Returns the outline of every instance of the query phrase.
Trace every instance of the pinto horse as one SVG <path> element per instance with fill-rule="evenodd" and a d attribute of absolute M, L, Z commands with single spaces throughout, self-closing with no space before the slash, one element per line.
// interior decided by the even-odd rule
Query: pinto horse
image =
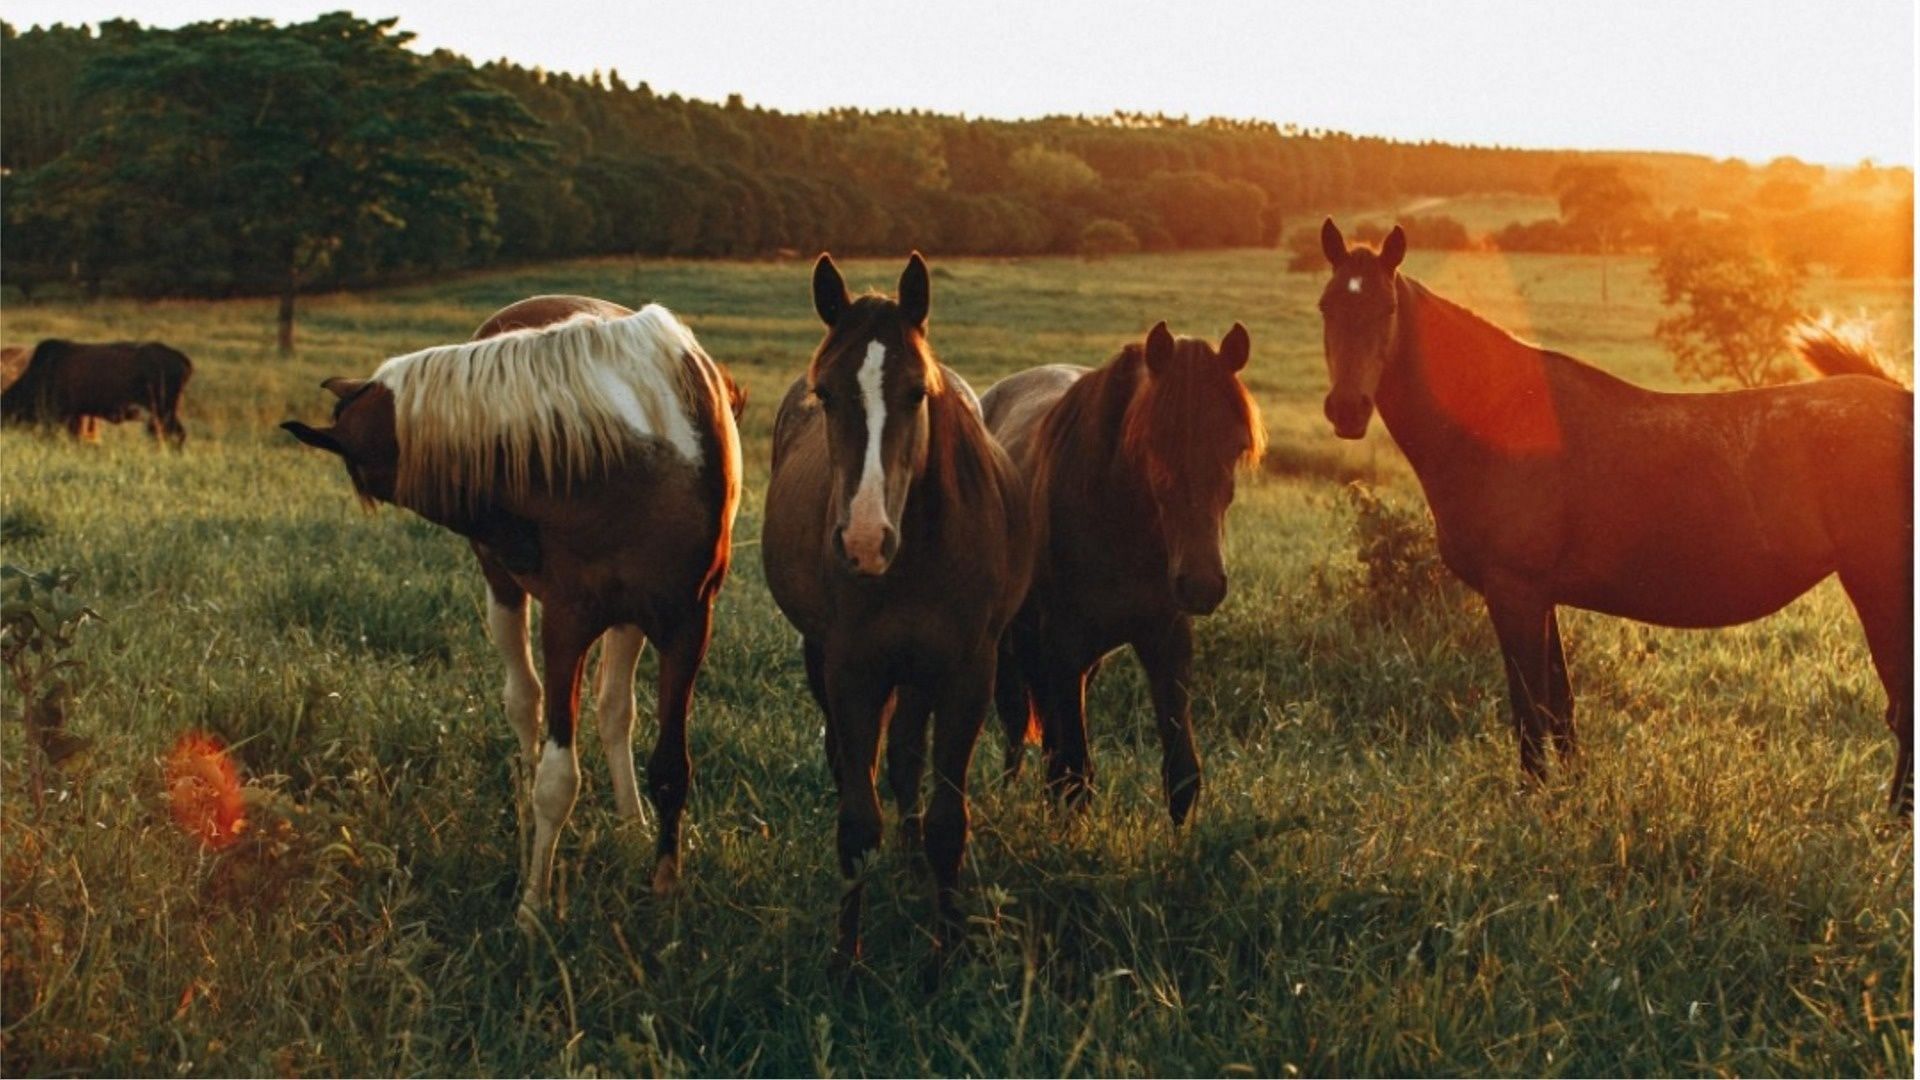
<path fill-rule="evenodd" d="M 1331 385 L 1324 411 L 1340 438 L 1362 438 L 1375 407 L 1420 480 L 1434 517 L 1440 553 L 1451 572 L 1484 597 L 1503 653 L 1522 769 L 1533 780 L 1545 776 L 1544 740 L 1568 757 L 1575 749 L 1573 700 L 1555 608 L 1567 605 L 1669 627 L 1706 628 L 1739 624 L 1771 614 L 1836 572 L 1855 608 L 1889 700 L 1886 718 L 1900 745 L 1889 799 L 1896 812 L 1912 810 L 1913 395 L 1890 380 L 1869 355 L 1831 338 L 1802 342 L 1802 355 L 1828 378 L 1793 385 L 1718 393 L 1660 393 L 1631 385 L 1572 358 L 1525 343 L 1399 272 L 1406 236 L 1396 227 L 1378 251 L 1348 247 L 1330 218 L 1321 236 L 1333 274 L 1320 300 Z"/>
<path fill-rule="evenodd" d="M 1131 645 L 1147 674 L 1163 756 L 1163 790 L 1174 825 L 1184 824 L 1200 792 L 1201 775 L 1191 727 L 1192 619 L 1215 611 L 1228 591 L 1221 540 L 1239 466 L 1259 462 L 1266 441 L 1259 411 L 1238 376 L 1250 357 L 1250 335 L 1236 322 L 1216 350 L 1201 339 L 1174 338 L 1164 321 L 1097 370 L 1061 364 L 1030 369 L 996 383 L 982 399 L 988 426 L 1018 466 L 1029 490 L 1035 559 L 1031 590 L 1003 646 L 996 695 L 998 712 L 1007 734 L 1006 771 L 1018 773 L 1025 743 L 1036 730 L 1044 738 L 1050 787 L 1076 805 L 1087 799 L 1093 776 L 1086 735 L 1085 690 L 1102 657 L 1122 645 Z"/>
<path fill-rule="evenodd" d="M 832 258 L 822 255 L 813 272 L 814 305 L 827 330 L 806 372 L 789 390 L 776 417 L 772 477 L 766 500 L 762 547 L 768 586 L 784 614 L 801 633 L 809 689 L 826 717 L 826 752 L 838 791 L 838 855 L 847 884 L 833 964 L 844 971 L 859 957 L 862 890 L 856 872 L 883 835 L 875 777 L 880 738 L 887 733 L 891 779 L 903 813 L 902 836 L 910 844 L 917 826 L 936 880 L 936 948 L 946 956 L 963 926 L 955 897 L 968 834 L 967 771 L 992 693 L 997 643 L 1026 589 L 1029 572 L 1024 496 L 1014 469 L 983 427 L 977 401 L 963 380 L 934 358 L 925 339 L 931 289 L 926 264 L 915 252 L 900 280 L 897 300 L 873 294 L 852 299 Z M 933 791 L 923 822 L 915 818 L 929 712 L 933 720 Z"/>
<path fill-rule="evenodd" d="M 521 301 L 491 316 L 469 343 L 433 348 L 389 360 L 365 380 L 329 379 L 323 385 L 337 396 L 332 428 L 281 425 L 300 440 L 340 456 L 361 499 L 400 505 L 469 539 L 487 583 L 489 632 L 506 666 L 505 711 L 518 737 L 520 759 L 533 767 L 534 843 L 522 901 L 523 918 L 544 912 L 559 833 L 569 816 L 580 784 L 574 733 L 586 653 L 601 638 L 597 718 L 618 811 L 625 818 L 641 813 L 631 745 L 634 664 L 649 637 L 660 651 L 657 742 L 647 770 L 650 798 L 660 818 L 653 888 L 664 893 L 679 880 L 679 825 L 690 781 L 686 726 L 693 685 L 707 649 L 714 598 L 728 569 L 741 472 L 734 384 L 668 309 L 652 304 L 638 312 L 589 297 L 544 296 Z M 541 601 L 546 734 L 540 743 L 543 686 L 534 669 L 528 639 L 528 595 Z"/>

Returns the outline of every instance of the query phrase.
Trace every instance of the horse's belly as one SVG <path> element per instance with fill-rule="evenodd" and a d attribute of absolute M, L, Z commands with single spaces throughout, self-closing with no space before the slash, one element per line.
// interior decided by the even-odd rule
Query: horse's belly
<path fill-rule="evenodd" d="M 1814 560 L 1745 559 L 1708 564 L 1684 559 L 1647 560 L 1612 574 L 1572 583 L 1555 597 L 1556 602 L 1653 624 L 1681 628 L 1707 628 L 1745 623 L 1772 614 L 1806 592 L 1831 572 L 1832 568 Z"/>

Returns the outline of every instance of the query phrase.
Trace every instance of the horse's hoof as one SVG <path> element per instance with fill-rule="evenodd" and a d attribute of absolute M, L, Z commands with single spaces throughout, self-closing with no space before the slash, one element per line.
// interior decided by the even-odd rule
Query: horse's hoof
<path fill-rule="evenodd" d="M 667 897 L 677 891 L 680 882 L 679 861 L 677 855 L 662 855 L 657 863 L 652 882 L 652 891 L 656 896 Z"/>

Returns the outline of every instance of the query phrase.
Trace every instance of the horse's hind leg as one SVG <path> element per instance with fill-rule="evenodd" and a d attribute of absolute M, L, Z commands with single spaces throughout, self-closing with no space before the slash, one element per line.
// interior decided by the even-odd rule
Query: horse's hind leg
<path fill-rule="evenodd" d="M 1148 675 L 1157 729 L 1163 747 L 1163 792 L 1174 826 L 1184 825 L 1201 792 L 1201 771 L 1192 736 L 1190 697 L 1192 662 L 1191 622 L 1182 616 L 1171 621 L 1159 632 L 1134 643 L 1134 649 Z"/>
<path fill-rule="evenodd" d="M 1543 745 L 1550 718 L 1551 686 L 1549 655 L 1551 606 L 1524 588 L 1488 588 L 1484 595 L 1503 655 L 1522 771 L 1530 781 L 1542 781 L 1546 773 Z"/>
<path fill-rule="evenodd" d="M 581 678 L 587 652 L 606 627 L 576 609 L 552 603 L 543 610 L 542 649 L 547 679 L 546 689 L 547 735 L 535 773 L 532 799 L 535 822 L 532 857 L 523 897 L 523 910 L 538 914 L 546 909 L 557 842 L 577 797 L 579 784 L 577 747 L 574 738 Z"/>
<path fill-rule="evenodd" d="M 1862 622 L 1875 667 L 1888 698 L 1886 722 L 1898 742 L 1898 752 L 1889 792 L 1889 806 L 1893 813 L 1911 816 L 1913 805 L 1913 612 L 1909 581 L 1911 572 L 1875 575 L 1841 570 L 1840 578 Z M 1897 558 L 1904 564 L 1908 553 L 1901 552 Z"/>
<path fill-rule="evenodd" d="M 901 824 L 898 841 L 903 851 L 919 846 L 922 828 L 919 806 L 927 743 L 926 729 L 931 706 L 926 694 L 916 686 L 906 685 L 897 691 L 887 735 L 888 782 L 900 814 Z"/>
<path fill-rule="evenodd" d="M 635 668 L 645 642 L 645 636 L 638 626 L 621 625 L 610 628 L 602 638 L 596 699 L 597 724 L 604 754 L 607 760 L 617 811 L 624 818 L 636 817 L 640 812 L 639 796 L 632 749 L 632 733 L 635 716 L 634 683 Z"/>
<path fill-rule="evenodd" d="M 680 871 L 680 824 L 690 788 L 691 762 L 687 744 L 687 723 L 694 685 L 709 645 L 712 617 L 712 600 L 702 601 L 684 622 L 656 640 L 659 651 L 658 690 L 658 731 L 655 747 L 648 764 L 649 797 L 659 817 L 656 866 L 652 886 L 656 894 L 669 892 L 678 884 Z"/>
<path fill-rule="evenodd" d="M 542 683 L 534 668 L 528 636 L 528 616 L 527 595 L 507 571 L 487 556 L 479 555 L 479 561 L 488 586 L 488 606 L 487 619 L 489 634 L 505 666 L 504 706 L 507 718 L 518 738 L 520 759 L 531 765 L 537 752 L 541 717 Z"/>
<path fill-rule="evenodd" d="M 1003 753 L 1003 775 L 1008 782 L 1017 778 L 1023 766 L 1026 744 L 1037 739 L 1040 723 L 1030 690 L 1020 665 L 1020 657 L 1014 643 L 1016 630 L 1009 628 L 998 645 L 994 696 L 995 708 L 1006 737 Z"/>
<path fill-rule="evenodd" d="M 1547 658 L 1548 666 L 1548 718 L 1549 732 L 1560 760 L 1569 764 L 1577 755 L 1574 701 L 1557 612 L 1550 609 L 1547 616 L 1548 624 Z"/>

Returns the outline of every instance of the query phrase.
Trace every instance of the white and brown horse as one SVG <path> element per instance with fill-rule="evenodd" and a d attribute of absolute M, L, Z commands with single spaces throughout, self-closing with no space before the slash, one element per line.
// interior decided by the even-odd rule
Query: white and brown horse
<path fill-rule="evenodd" d="M 1800 384 L 1720 393 L 1661 393 L 1634 386 L 1572 358 L 1527 344 L 1398 272 L 1406 250 L 1404 232 L 1395 227 L 1380 251 L 1349 247 L 1330 219 L 1321 238 L 1333 274 L 1320 299 L 1331 385 L 1324 412 L 1341 438 L 1362 438 L 1375 407 L 1420 480 L 1435 520 L 1440 552 L 1449 569 L 1484 597 L 1504 656 L 1522 769 L 1530 778 L 1545 775 L 1543 741 L 1550 736 L 1564 756 L 1574 750 L 1573 701 L 1555 609 L 1564 604 L 1669 627 L 1720 628 L 1769 615 L 1835 573 L 1853 603 L 1889 701 L 1886 718 L 1900 745 L 1889 798 L 1898 812 L 1912 809 L 1913 394 L 1888 379 L 1871 358 L 1837 339 L 1803 340 L 1801 354 L 1828 378 Z"/>
<path fill-rule="evenodd" d="M 366 380 L 328 379 L 324 385 L 338 397 L 332 428 L 282 425 L 302 441 L 340 455 L 361 498 L 399 505 L 470 539 L 489 588 L 488 629 L 507 667 L 505 707 L 525 759 L 533 764 L 534 844 L 522 901 L 526 913 L 544 910 L 558 838 L 580 786 L 574 726 L 586 654 L 602 638 L 597 720 L 621 815 L 641 812 L 631 746 L 634 665 L 647 638 L 659 649 L 658 739 L 647 772 L 649 794 L 660 819 L 654 889 L 669 890 L 679 874 L 679 827 L 691 777 L 685 730 L 692 689 L 708 645 L 713 601 L 728 569 L 741 472 L 735 385 L 669 310 L 653 304 L 636 313 L 607 301 L 548 295 L 516 303 L 491 316 L 470 341 L 389 359 Z M 540 600 L 546 732 L 541 743 L 542 685 L 529 651 L 527 596 Z"/>
<path fill-rule="evenodd" d="M 807 371 L 789 390 L 776 418 L 772 478 L 766 501 L 762 544 L 768 586 L 784 614 L 801 631 L 808 685 L 826 718 L 826 751 L 838 790 L 838 863 L 849 884 L 841 910 L 834 962 L 843 968 L 859 957 L 862 888 L 856 875 L 861 862 L 880 843 L 882 826 L 874 779 L 881 737 L 887 735 L 891 778 L 904 815 L 903 836 L 912 840 L 929 713 L 933 719 L 933 792 L 923 821 L 924 850 L 937 882 L 936 943 L 944 957 L 962 928 L 955 893 L 968 835 L 967 771 L 993 689 L 997 643 L 1026 589 L 1030 564 L 1023 491 L 1012 466 L 982 425 L 977 400 L 958 375 L 935 360 L 925 339 L 930 296 L 927 266 L 916 252 L 899 282 L 899 298 L 851 296 L 830 257 L 819 258 L 813 280 L 815 308 L 828 329 Z"/>

